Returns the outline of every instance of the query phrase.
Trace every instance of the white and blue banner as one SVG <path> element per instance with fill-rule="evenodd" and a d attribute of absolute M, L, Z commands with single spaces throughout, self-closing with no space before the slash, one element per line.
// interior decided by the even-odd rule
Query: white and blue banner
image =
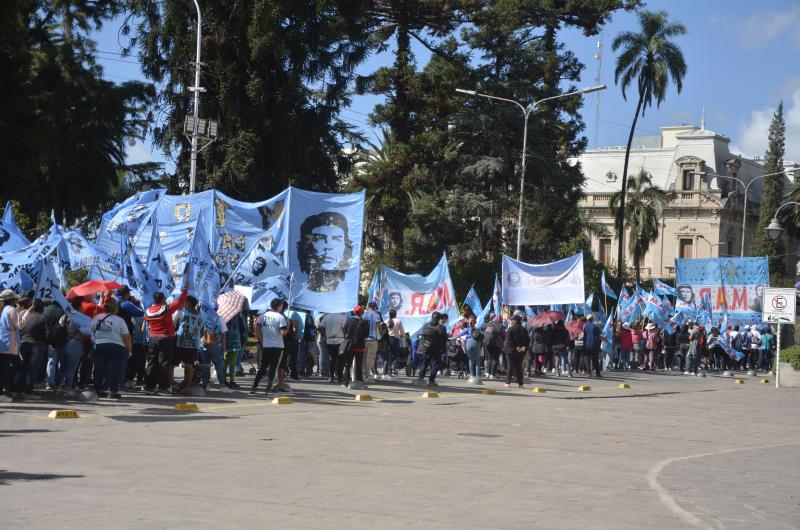
<path fill-rule="evenodd" d="M 502 267 L 502 298 L 505 305 L 515 306 L 522 305 L 577 304 L 583 304 L 585 300 L 584 287 L 583 254 L 579 253 L 571 257 L 547 264 L 529 264 L 515 260 L 507 256 L 503 256 Z"/>
<path fill-rule="evenodd" d="M 346 194 L 334 194 L 313 192 L 290 188 L 287 250 L 288 258 L 285 262 L 292 274 L 291 304 L 294 308 L 327 312 L 343 312 L 351 310 L 358 302 L 361 247 L 365 198 L 365 192 Z"/>
<path fill-rule="evenodd" d="M 292 272 L 283 265 L 277 256 L 269 250 L 266 241 L 262 239 L 256 242 L 256 244 L 241 261 L 232 275 L 228 285 L 234 287 L 237 291 L 244 292 L 238 287 L 246 287 L 250 289 L 248 298 L 251 310 L 262 312 L 269 310 L 271 299 L 279 298 L 290 302 Z"/>
<path fill-rule="evenodd" d="M 471 309 L 472 313 L 476 316 L 480 314 L 482 310 L 482 305 L 476 292 L 473 284 L 465 297 L 463 304 Z"/>
<path fill-rule="evenodd" d="M 448 266 L 446 253 L 430 274 L 424 276 L 417 274 L 404 274 L 391 268 L 383 266 L 380 271 L 381 301 L 379 309 L 382 315 L 387 315 L 390 310 L 395 310 L 399 319 L 403 322 L 404 327 L 412 336 L 420 330 L 425 323 L 429 321 L 432 313 L 437 312 L 448 314 L 450 326 L 455 323 L 459 315 Z"/>
<path fill-rule="evenodd" d="M 687 315 L 697 315 L 696 318 L 703 321 L 711 319 L 717 324 L 727 312 L 729 325 L 737 325 L 759 324 L 761 320 L 763 291 L 764 287 L 769 286 L 769 276 L 768 261 L 766 257 L 753 257 L 751 258 L 712 258 L 676 259 L 676 282 L 677 298 L 675 306 L 676 311 Z"/>

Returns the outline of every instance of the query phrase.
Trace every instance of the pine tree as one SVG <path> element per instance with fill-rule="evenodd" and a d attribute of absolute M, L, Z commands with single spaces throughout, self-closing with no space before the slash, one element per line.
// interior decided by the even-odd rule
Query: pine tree
<path fill-rule="evenodd" d="M 771 276 L 782 276 L 786 275 L 785 256 L 785 245 L 782 238 L 773 241 L 768 235 L 765 230 L 783 200 L 785 175 L 780 174 L 764 178 L 760 204 L 760 212 L 752 252 L 753 256 L 769 256 L 769 268 Z M 785 123 L 783 115 L 783 105 L 781 101 L 775 112 L 769 129 L 768 144 L 764 164 L 764 173 L 768 174 L 783 171 L 783 159 L 785 152 Z"/>

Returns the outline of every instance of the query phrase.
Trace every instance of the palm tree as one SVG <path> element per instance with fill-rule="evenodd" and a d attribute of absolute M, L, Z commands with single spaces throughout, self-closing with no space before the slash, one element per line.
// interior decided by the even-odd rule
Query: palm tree
<path fill-rule="evenodd" d="M 636 282 L 640 283 L 640 260 L 647 252 L 651 244 L 657 240 L 659 233 L 659 224 L 662 214 L 667 202 L 667 193 L 653 184 L 651 177 L 643 168 L 627 182 L 628 201 L 625 206 L 624 217 L 630 231 L 629 250 L 633 256 Z M 610 208 L 612 215 L 620 216 L 622 212 L 621 204 L 625 196 L 625 191 L 618 191 L 611 197 Z"/>
<path fill-rule="evenodd" d="M 614 82 L 621 86 L 623 98 L 627 99 L 625 91 L 635 83 L 639 97 L 626 148 L 617 220 L 618 250 L 618 277 L 622 278 L 624 267 L 623 241 L 625 216 L 625 198 L 627 186 L 627 175 L 631 144 L 639 115 L 643 115 L 648 106 L 652 107 L 654 97 L 658 108 L 664 100 L 671 76 L 679 94 L 682 89 L 682 80 L 686 73 L 686 65 L 681 49 L 669 39 L 686 33 L 686 27 L 681 23 L 668 20 L 668 13 L 664 11 L 655 12 L 643 11 L 639 13 L 640 32 L 627 31 L 620 33 L 612 42 L 612 51 L 623 50 L 617 59 Z M 636 267 L 638 277 L 638 261 Z"/>

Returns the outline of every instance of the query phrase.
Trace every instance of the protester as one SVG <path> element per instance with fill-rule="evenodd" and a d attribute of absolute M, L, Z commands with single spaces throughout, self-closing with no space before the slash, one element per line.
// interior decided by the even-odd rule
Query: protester
<path fill-rule="evenodd" d="M 83 333 L 78 323 L 72 321 L 67 315 L 63 314 L 59 322 L 59 326 L 65 329 L 65 338 L 64 345 L 57 348 L 57 367 L 51 385 L 56 390 L 66 397 L 74 397 L 78 394 L 74 389 L 75 378 L 78 367 L 84 354 L 84 346 L 90 337 Z M 77 300 L 69 300 L 74 309 L 79 310 L 81 302 Z"/>
<path fill-rule="evenodd" d="M 701 336 L 700 325 L 695 323 L 693 327 L 688 330 L 688 337 L 689 343 L 686 359 L 686 368 L 685 375 L 698 375 L 698 367 Z"/>
<path fill-rule="evenodd" d="M 132 354 L 132 343 L 126 322 L 116 314 L 118 310 L 118 302 L 113 298 L 108 298 L 100 312 L 94 317 L 91 327 L 94 337 L 95 346 L 94 357 L 94 385 L 98 397 L 108 397 L 119 400 L 122 396 L 119 392 L 126 359 Z"/>
<path fill-rule="evenodd" d="M 416 353 L 421 359 L 421 363 L 417 375 L 416 384 L 422 386 L 427 372 L 430 368 L 430 374 L 428 384 L 431 386 L 438 386 L 436 379 L 442 358 L 445 353 L 447 341 L 447 335 L 440 323 L 443 319 L 446 320 L 446 316 L 434 311 L 431 315 L 431 319 L 423 327 L 420 333 L 420 338 Z"/>
<path fill-rule="evenodd" d="M 495 379 L 497 373 L 501 352 L 505 337 L 503 333 L 503 329 L 494 312 L 490 312 L 487 320 L 481 328 L 484 333 L 484 337 L 483 344 L 485 352 L 485 371 L 489 379 Z"/>
<path fill-rule="evenodd" d="M 663 339 L 664 355 L 664 367 L 665 371 L 672 371 L 675 363 L 675 356 L 678 345 L 678 337 L 681 332 L 681 329 L 679 325 L 675 325 L 671 332 L 664 331 Z"/>
<path fill-rule="evenodd" d="M 552 332 L 552 345 L 555 368 L 559 376 L 566 375 L 573 378 L 571 367 L 569 362 L 568 353 L 571 341 L 563 320 L 558 320 Z"/>
<path fill-rule="evenodd" d="M 378 311 L 376 303 L 373 301 L 368 304 L 367 310 L 363 313 L 363 318 L 368 324 L 368 333 L 365 342 L 365 351 L 364 366 L 368 367 L 370 371 L 370 376 L 378 377 L 376 366 L 378 346 L 378 323 L 383 321 L 382 316 Z"/>
<path fill-rule="evenodd" d="M 144 317 L 144 311 L 141 307 L 141 302 L 132 296 L 129 287 L 124 286 L 117 290 L 117 295 L 118 309 L 117 314 L 126 324 L 129 334 L 133 340 L 136 335 L 135 331 L 136 319 Z M 129 359 L 127 356 L 123 364 L 123 373 L 121 376 L 121 383 L 130 380 L 128 367 L 129 363 L 136 363 L 143 367 L 143 363 L 144 359 L 139 357 L 141 351 L 134 341 L 133 353 Z"/>
<path fill-rule="evenodd" d="M 34 299 L 26 313 L 20 320 L 20 349 L 21 365 L 18 373 L 17 392 L 24 394 L 29 394 L 33 393 L 34 386 L 41 371 L 43 362 L 47 355 L 48 346 L 47 339 L 47 322 L 43 313 L 44 305 L 41 299 Z"/>
<path fill-rule="evenodd" d="M 284 305 L 284 301 L 276 297 L 270 304 L 270 310 L 261 315 L 257 320 L 256 333 L 256 338 L 262 346 L 262 356 L 250 394 L 256 394 L 258 386 L 262 378 L 267 375 L 266 393 L 268 394 L 273 391 L 272 387 L 276 371 L 283 362 L 284 344 L 284 338 L 288 331 L 288 323 L 282 312 Z M 283 386 L 282 379 L 278 385 Z"/>
<path fill-rule="evenodd" d="M 248 333 L 245 321 L 242 315 L 237 313 L 229 322 L 225 323 L 226 330 L 225 335 L 223 355 L 223 364 L 222 369 L 223 373 L 224 385 L 231 389 L 239 389 L 239 386 L 235 383 L 235 379 L 237 370 L 237 365 L 243 346 L 247 342 Z"/>
<path fill-rule="evenodd" d="M 150 395 L 158 393 L 171 394 L 171 386 L 170 376 L 172 369 L 172 357 L 176 344 L 175 331 L 172 319 L 173 314 L 184 305 L 188 291 L 188 286 L 182 290 L 178 299 L 167 305 L 164 293 L 158 292 L 154 293 L 153 298 L 154 303 L 146 310 L 145 317 L 149 327 L 149 339 L 145 373 L 145 384 L 143 390 Z"/>
<path fill-rule="evenodd" d="M 629 362 L 633 354 L 634 340 L 630 324 L 626 322 L 622 324 L 619 336 L 619 350 L 617 360 L 617 370 L 626 371 L 630 368 Z"/>
<path fill-rule="evenodd" d="M 329 369 L 326 332 L 321 323 L 325 315 L 323 312 L 316 318 L 316 329 L 317 333 L 316 340 L 319 353 L 317 368 L 317 376 L 324 379 L 329 377 Z"/>
<path fill-rule="evenodd" d="M 772 345 L 774 337 L 772 330 L 769 326 L 765 326 L 760 332 L 760 336 L 761 344 L 760 342 L 758 363 L 759 367 L 765 373 L 770 372 L 772 353 Z"/>
<path fill-rule="evenodd" d="M 517 309 L 511 319 L 512 325 L 507 329 L 504 347 L 504 353 L 506 357 L 506 366 L 507 366 L 505 387 L 509 387 L 512 379 L 512 375 L 516 375 L 517 383 L 520 389 L 524 387 L 522 364 L 523 359 L 528 350 L 529 342 L 529 338 L 527 332 L 522 326 L 522 313 Z"/>
<path fill-rule="evenodd" d="M 532 375 L 543 375 L 542 369 L 544 364 L 546 352 L 546 339 L 544 327 L 539 326 L 535 327 L 531 326 L 529 330 L 529 336 L 531 356 L 532 356 L 531 362 L 534 368 Z"/>
<path fill-rule="evenodd" d="M 217 390 L 223 393 L 228 393 L 233 391 L 228 385 L 226 377 L 225 366 L 223 360 L 223 352 L 227 351 L 227 327 L 225 323 L 219 315 L 215 315 L 210 321 L 204 322 L 204 328 L 199 352 L 201 377 L 204 386 L 207 390 L 211 388 L 210 386 L 211 376 L 210 369 L 213 364 L 218 384 Z"/>
<path fill-rule="evenodd" d="M 648 369 L 651 371 L 656 371 L 656 352 L 660 350 L 661 346 L 661 337 L 658 331 L 658 327 L 652 323 L 648 323 L 645 330 L 646 333 L 644 337 L 645 343 L 646 356 L 644 369 Z"/>
<path fill-rule="evenodd" d="M 64 313 L 63 309 L 55 302 L 45 303 L 43 314 L 46 322 L 46 333 L 48 345 L 46 376 L 46 390 L 51 391 L 55 391 L 54 382 L 58 367 L 58 349 L 66 343 L 66 330 L 58 324 Z"/>
<path fill-rule="evenodd" d="M 286 365 L 289 377 L 293 380 L 299 380 L 298 367 L 299 347 L 303 337 L 305 321 L 305 314 L 294 310 L 284 311 L 287 320 L 288 328 L 287 333 L 284 338 L 284 354 L 286 358 Z"/>
<path fill-rule="evenodd" d="M 319 327 L 326 340 L 326 350 L 328 355 L 329 383 L 338 382 L 340 385 L 342 381 L 342 374 L 339 370 L 340 364 L 338 361 L 340 347 L 344 340 L 344 326 L 347 319 L 346 315 L 342 313 L 327 313 L 321 318 Z"/>
<path fill-rule="evenodd" d="M 19 354 L 19 317 L 16 307 L 17 295 L 13 290 L 7 289 L 0 293 L 0 303 L 3 307 L 0 311 L 0 392 L 4 393 L 7 400 L 18 397 L 14 385 L 20 361 Z"/>
<path fill-rule="evenodd" d="M 305 313 L 305 318 L 301 342 L 300 342 L 298 354 L 298 374 L 302 377 L 307 377 L 311 375 L 310 366 L 313 366 L 313 347 L 315 343 L 317 334 L 317 330 L 311 313 Z"/>
<path fill-rule="evenodd" d="M 386 321 L 380 321 L 377 325 L 377 333 L 378 337 L 377 341 L 378 347 L 372 369 L 373 373 L 377 374 L 376 377 L 384 378 L 388 378 L 390 370 L 389 371 L 389 366 L 391 355 L 389 343 L 388 327 Z M 381 359 L 383 364 L 383 374 L 380 373 L 378 367 L 378 359 Z"/>
<path fill-rule="evenodd" d="M 364 312 L 362 306 L 356 306 L 353 310 L 352 315 L 346 320 L 344 327 L 344 340 L 338 360 L 337 369 L 337 373 L 343 373 L 342 387 L 351 387 L 351 375 L 354 371 L 354 380 L 363 384 L 363 358 L 366 348 L 366 341 L 369 330 L 369 320 L 363 318 Z"/>
<path fill-rule="evenodd" d="M 187 296 L 182 309 L 173 314 L 173 325 L 176 330 L 176 345 L 173 357 L 173 367 L 183 363 L 184 373 L 183 390 L 189 389 L 193 383 L 194 371 L 194 364 L 198 359 L 198 352 L 201 346 L 201 337 L 203 329 L 203 324 L 198 306 L 199 300 L 193 296 Z"/>
<path fill-rule="evenodd" d="M 475 316 L 471 314 L 466 320 L 466 324 L 462 329 L 458 336 L 459 338 L 463 338 L 465 342 L 465 349 L 468 359 L 470 378 L 470 382 L 480 384 L 481 370 L 480 356 L 484 335 L 482 331 L 477 326 L 477 320 Z"/>
<path fill-rule="evenodd" d="M 406 334 L 403 323 L 397 316 L 397 311 L 393 309 L 389 311 L 389 319 L 387 323 L 390 356 L 389 369 L 389 377 L 396 376 L 396 368 L 397 362 L 401 355 L 401 345 L 406 339 Z"/>
<path fill-rule="evenodd" d="M 601 377 L 600 351 L 601 343 L 601 333 L 599 328 L 594 321 L 594 315 L 591 314 L 587 316 L 586 323 L 583 330 L 584 338 L 584 351 L 588 361 L 588 375 L 591 377 L 593 369 L 596 377 Z"/>

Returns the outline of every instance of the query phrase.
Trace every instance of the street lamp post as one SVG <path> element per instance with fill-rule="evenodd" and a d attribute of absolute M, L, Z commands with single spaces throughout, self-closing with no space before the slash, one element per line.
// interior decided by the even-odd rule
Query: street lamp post
<path fill-rule="evenodd" d="M 528 119 L 541 103 L 561 98 L 604 90 L 607 86 L 604 84 L 581 89 L 571 92 L 545 98 L 534 102 L 528 107 L 516 100 L 485 94 L 472 90 L 468 90 L 457 88 L 455 92 L 502 101 L 514 104 L 519 107 L 523 114 L 524 120 L 523 141 L 521 163 L 521 170 L 519 200 L 517 243 L 516 252 L 516 259 L 519 260 L 521 253 L 521 242 L 524 193 L 526 166 L 527 133 L 528 131 Z"/>
<path fill-rule="evenodd" d="M 706 176 L 729 179 L 736 181 L 744 186 L 744 199 L 742 225 L 742 240 L 740 257 L 744 257 L 746 231 L 747 210 L 748 204 L 747 197 L 750 186 L 756 181 L 766 177 L 799 171 L 800 171 L 800 167 L 793 169 L 787 169 L 782 171 L 756 176 L 746 183 L 742 180 L 736 177 L 714 174 L 703 172 L 690 172 L 693 174 L 701 176 Z"/>
<path fill-rule="evenodd" d="M 724 243 L 718 242 L 720 243 L 713 243 L 705 237 L 703 235 L 699 235 L 698 238 L 703 240 L 707 242 L 709 245 L 709 258 L 711 258 L 714 256 L 711 256 L 713 249 L 714 246 L 718 247 L 722 245 Z"/>
<path fill-rule="evenodd" d="M 200 86 L 201 58 L 201 33 L 202 19 L 201 12 L 198 0 L 194 0 L 197 13 L 196 50 L 195 73 L 195 79 L 194 86 L 188 89 L 194 92 L 193 119 L 193 125 L 191 137 L 190 181 L 189 188 L 189 193 L 194 194 L 196 185 L 196 173 L 199 135 L 198 130 L 200 97 L 200 93 L 206 90 Z"/>

